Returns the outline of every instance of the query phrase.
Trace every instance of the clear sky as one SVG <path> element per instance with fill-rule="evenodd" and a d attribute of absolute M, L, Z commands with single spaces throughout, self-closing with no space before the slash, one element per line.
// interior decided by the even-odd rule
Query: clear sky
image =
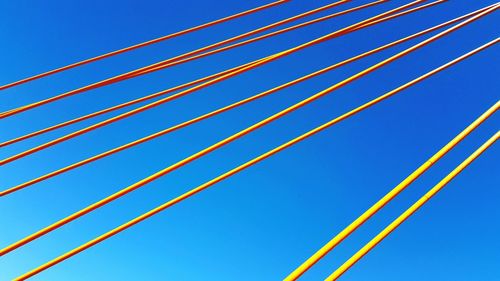
<path fill-rule="evenodd" d="M 62 281 L 115 280 L 202 280 L 231 281 L 280 280 L 405 177 L 499 99 L 499 49 L 497 45 L 329 129 L 92 248 L 40 274 L 32 280 Z M 295 112 L 96 211 L 0 259 L 0 281 L 9 280 L 206 181 L 266 151 L 497 37 L 500 13 L 496 12 Z M 172 0 L 118 1 L 50 1 L 0 1 L 0 85 L 90 57 L 174 32 L 270 2 L 261 0 L 233 1 Z M 497 143 L 414 216 L 347 273 L 342 280 L 420 281 L 425 280 L 500 280 L 500 197 L 499 148 Z M 0 199 L 0 248 L 39 229 L 208 146 L 423 39 L 417 39 L 339 69 L 250 104 L 141 145 Z M 314 46 L 214 86 L 0 167 L 1 190 L 260 92 L 381 45 L 490 4 L 493 0 L 452 0 L 438 6 Z M 244 63 L 297 45 L 407 2 L 396 0 L 231 51 L 75 96 L 0 121 L 1 141 Z M 326 0 L 296 0 L 247 17 L 0 92 L 0 112 L 35 101 L 153 63 L 331 2 Z M 497 113 L 413 185 L 306 274 L 302 280 L 322 280 L 500 128 Z M 0 149 L 1 159 L 96 122 L 92 120 Z M 358 0 L 325 12 L 321 15 L 370 2 Z"/>

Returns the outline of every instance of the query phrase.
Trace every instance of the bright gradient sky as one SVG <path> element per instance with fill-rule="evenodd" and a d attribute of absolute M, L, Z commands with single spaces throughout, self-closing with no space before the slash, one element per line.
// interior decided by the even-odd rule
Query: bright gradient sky
<path fill-rule="evenodd" d="M 499 50 L 497 45 L 317 135 L 104 242 L 38 275 L 33 280 L 61 281 L 116 280 L 172 280 L 259 281 L 280 280 L 370 206 L 499 99 Z M 494 13 L 307 106 L 84 217 L 0 259 L 0 280 L 9 280 L 206 181 L 266 151 L 497 37 L 500 12 Z M 0 85 L 12 81 L 268 3 L 262 0 L 232 1 L 173 0 L 119 1 L 20 1 L 0 1 Z M 416 214 L 346 274 L 342 280 L 420 281 L 425 280 L 500 280 L 499 144 L 483 155 Z M 421 40 L 412 41 L 328 73 L 245 106 L 133 148 L 0 199 L 0 248 L 9 244 L 333 84 Z M 6 188 L 273 87 L 355 55 L 490 4 L 493 0 L 452 0 L 438 6 L 314 46 L 237 77 L 17 161 L 0 167 L 0 188 Z M 0 142 L 66 120 L 229 68 L 297 45 L 407 2 L 397 0 L 221 54 L 75 96 L 0 121 Z M 296 0 L 247 17 L 1 92 L 0 112 L 42 99 L 142 66 L 153 63 L 331 2 L 326 0 Z M 500 128 L 500 117 L 497 113 L 413 185 L 306 274 L 302 280 L 322 280 Z M 92 120 L 0 149 L 1 159 L 92 123 Z M 330 10 L 338 11 L 370 1 L 358 0 Z"/>

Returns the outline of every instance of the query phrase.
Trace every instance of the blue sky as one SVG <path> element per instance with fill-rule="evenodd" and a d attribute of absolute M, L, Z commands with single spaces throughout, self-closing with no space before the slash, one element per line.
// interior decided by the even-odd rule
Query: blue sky
<path fill-rule="evenodd" d="M 186 280 L 280 280 L 498 100 L 499 46 L 495 46 L 297 145 L 124 232 L 38 275 L 32 280 Z M 198 185 L 258 155 L 497 37 L 498 11 L 307 106 L 84 217 L 0 259 L 0 280 L 9 280 Z M 259 0 L 237 1 L 22 1 L 0 2 L 0 85 L 38 73 L 238 12 L 267 3 Z M 500 280 L 500 229 L 498 144 L 484 154 L 428 204 L 346 274 L 342 280 Z M 133 148 L 0 199 L 0 243 L 2 247 L 159 170 L 422 40 L 417 39 L 328 73 L 245 106 Z M 211 87 L 1 167 L 0 185 L 3 189 L 273 87 L 378 46 L 490 4 L 492 0 L 453 0 L 429 9 L 338 38 L 307 49 Z M 1 141 L 250 61 L 303 43 L 409 1 L 390 2 L 231 51 L 75 96 L 0 121 Z M 203 46 L 331 2 L 295 0 L 266 11 L 1 92 L 0 111 L 30 103 Z M 322 280 L 393 219 L 498 130 L 500 118 L 497 113 L 399 197 L 309 271 L 301 280 Z M 91 120 L 1 149 L 1 159 L 96 122 Z M 358 0 L 331 10 L 336 11 L 370 2 Z"/>

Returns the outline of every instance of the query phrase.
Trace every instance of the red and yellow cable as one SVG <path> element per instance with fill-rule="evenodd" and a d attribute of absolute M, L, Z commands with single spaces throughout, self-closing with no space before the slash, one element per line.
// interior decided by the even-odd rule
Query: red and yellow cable
<path fill-rule="evenodd" d="M 148 100 L 192 86 L 218 77 L 248 65 L 249 64 L 247 64 L 240 66 L 198 79 L 194 81 L 143 97 L 111 107 L 64 122 L 21 136 L 4 142 L 0 143 L 0 147 L 6 146 L 11 144 L 37 136 L 60 128 L 86 120 L 107 113 L 135 104 Z M 362 9 L 384 2 L 384 0 L 380 0 L 355 7 L 350 9 L 335 13 L 316 19 L 279 30 L 257 37 L 215 50 L 204 54 L 219 52 L 223 51 L 226 49 L 244 45 L 253 42 L 274 36 L 303 27 L 356 11 Z"/>
<path fill-rule="evenodd" d="M 187 157 L 182 160 L 163 169 L 150 176 L 104 198 L 40 230 L 8 246 L 0 251 L 1 256 L 38 238 L 107 204 L 171 172 L 223 146 L 284 116 L 289 113 L 306 105 L 348 84 L 406 55 L 411 53 L 456 30 L 471 23 L 488 14 L 495 10 L 491 8 L 427 39 L 400 52 L 358 73 L 324 90 L 289 107 L 269 117 L 202 150 Z M 376 18 L 383 18 L 385 14 L 406 6 L 405 5 L 375 17 Z M 329 35 L 312 41 L 325 40 Z M 304 44 L 293 49 L 299 49 L 311 43 Z M 361 24 L 367 23 L 364 20 Z"/>
<path fill-rule="evenodd" d="M 51 267 L 113 236 L 140 222 L 141 222 L 195 195 L 221 181 L 285 149 L 322 131 L 382 101 L 427 78 L 492 45 L 489 43 L 475 50 L 464 55 L 440 67 L 417 78 L 379 97 L 336 118 L 285 143 L 223 174 L 173 199 L 123 224 L 88 242 L 42 265 L 13 280 L 25 280 L 38 274 Z M 146 183 L 155 179 L 158 173 L 140 182 Z M 323 91 L 331 91 L 335 89 L 335 85 Z"/>
<path fill-rule="evenodd" d="M 277 22 L 230 38 L 177 56 L 166 60 L 119 75 L 95 83 L 49 98 L 23 106 L 0 113 L 0 119 L 8 117 L 27 110 L 31 109 L 71 96 L 104 86 L 158 70 L 197 59 L 206 55 L 195 56 L 222 46 L 276 27 L 319 12 L 345 3 L 352 0 L 341 0 L 336 2 Z"/>
<path fill-rule="evenodd" d="M 23 183 L 0 192 L 0 197 L 4 196 L 23 189 L 27 187 L 40 182 L 103 158 L 153 139 L 164 135 L 219 114 L 264 97 L 286 88 L 327 72 L 376 53 L 418 37 L 434 31 L 441 28 L 467 18 L 476 14 L 475 12 L 446 22 L 416 33 L 382 46 L 363 53 L 299 78 L 271 89 L 234 103 L 181 123 L 134 141 L 96 155 L 59 169 Z"/>
<path fill-rule="evenodd" d="M 243 67 L 195 86 L 189 89 L 180 92 L 174 95 L 166 97 L 151 103 L 121 114 L 87 127 L 45 143 L 33 148 L 24 151 L 0 161 L 1 166 L 59 143 L 120 120 L 165 103 L 174 99 L 178 98 L 220 82 L 244 72 L 248 71 L 257 67 L 311 46 L 351 32 L 363 28 L 394 18 L 391 15 L 421 2 L 424 0 L 418 0 L 357 23 L 308 42 L 287 50 L 250 63 Z M 435 2 L 440 4 L 444 0 L 439 0 Z M 405 12 L 397 14 L 399 16 L 406 14 Z M 418 9 L 413 9 L 412 12 Z"/>
<path fill-rule="evenodd" d="M 0 90 L 4 90 L 19 85 L 35 80 L 54 74 L 80 66 L 86 64 L 107 58 L 143 47 L 157 43 L 177 37 L 222 23 L 247 15 L 273 7 L 291 1 L 289 0 L 280 0 L 267 4 L 242 12 L 226 17 L 213 21 L 190 28 L 164 36 L 131 46 L 114 51 L 108 53 L 84 60 L 62 67 L 49 71 L 26 78 L 1 86 L 0 85 Z"/>

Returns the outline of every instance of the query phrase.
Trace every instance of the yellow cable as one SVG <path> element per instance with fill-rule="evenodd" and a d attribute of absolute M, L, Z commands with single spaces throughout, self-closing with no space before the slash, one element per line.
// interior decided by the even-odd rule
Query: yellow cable
<path fill-rule="evenodd" d="M 349 26 L 328 34 L 319 38 L 289 49 L 256 61 L 251 64 L 203 83 L 186 90 L 180 92 L 175 95 L 164 98 L 113 117 L 53 140 L 16 154 L 0 161 L 0 166 L 4 165 L 11 162 L 64 141 L 83 134 L 116 121 L 120 120 L 157 106 L 178 97 L 183 96 L 198 90 L 212 85 L 260 66 L 311 46 L 351 32 L 360 28 L 369 26 L 391 17 L 388 16 L 426 0 L 417 0 L 410 3 L 391 10 Z"/>
<path fill-rule="evenodd" d="M 500 138 L 500 131 L 495 134 L 465 160 L 423 196 L 402 214 L 384 229 L 342 265 L 333 273 L 324 280 L 326 281 L 332 281 L 336 280 L 358 261 L 391 233 L 435 195 L 468 166 L 491 146 Z"/>
<path fill-rule="evenodd" d="M 25 280 L 75 255 L 107 239 L 132 226 L 172 206 L 196 194 L 221 181 L 271 156 L 285 149 L 322 131 L 329 127 L 342 121 L 378 103 L 439 72 L 492 45 L 487 44 L 458 58 L 419 77 L 381 96 L 334 119 L 287 142 L 215 178 L 143 214 L 80 246 L 42 265 L 15 279 L 16 280 Z M 153 180 L 154 175 L 143 180 L 145 182 Z"/>
<path fill-rule="evenodd" d="M 339 88 L 344 86 L 369 73 L 434 41 L 468 24 L 493 11 L 489 9 L 432 37 L 429 38 L 411 47 L 348 78 L 324 90 L 285 109 L 243 130 L 230 136 L 159 171 L 152 175 L 129 186 L 108 196 L 54 223 L 0 250 L 0 256 L 5 254 L 40 237 L 105 205 L 173 171 L 235 140 L 240 138 L 253 131 L 291 112 L 324 96 Z M 391 13 L 410 4 L 405 5 L 377 16 L 374 18 L 382 18 L 384 14 Z M 311 41 L 326 40 L 327 36 Z M 307 43 L 300 46 L 304 46 L 311 43 Z M 371 21 L 369 19 L 362 22 Z M 292 49 L 301 48 L 299 46 Z"/>
<path fill-rule="evenodd" d="M 493 11 L 493 9 L 489 9 L 481 13 L 440 33 L 425 40 L 411 47 L 348 78 L 324 90 L 285 109 L 249 127 L 198 152 L 174 164 L 167 167 L 144 179 L 133 184 L 70 215 L 30 235 L 0 250 L 0 256 L 5 254 L 42 236 L 107 204 L 149 183 L 223 146 L 297 109 L 324 96 L 341 87 L 369 73 L 432 42 L 468 24 Z"/>
<path fill-rule="evenodd" d="M 298 267 L 283 280 L 287 281 L 296 280 L 317 262 L 339 244 L 372 216 L 376 213 L 426 171 L 436 162 L 440 159 L 456 145 L 461 141 L 483 122 L 498 110 L 500 106 L 500 102 L 498 102 L 466 128 L 451 141 L 441 149 L 405 179 L 371 207 L 322 247 Z M 481 47 L 487 46 L 491 46 L 499 42 L 498 38 Z"/>
<path fill-rule="evenodd" d="M 43 175 L 7 189 L 0 192 L 0 197 L 2 197 L 53 177 L 90 163 L 99 159 L 103 158 L 153 139 L 164 135 L 219 114 L 274 93 L 281 90 L 311 78 L 340 67 L 373 54 L 410 40 L 452 24 L 469 17 L 476 13 L 471 13 L 432 27 L 374 49 L 322 69 L 281 85 L 221 108 L 173 126 L 131 142 L 93 156 Z M 186 84 L 177 87 L 187 87 Z M 196 81 L 189 84 L 194 85 Z M 215 74 L 218 76 L 223 74 Z M 168 90 L 174 90 L 174 88 Z"/>

